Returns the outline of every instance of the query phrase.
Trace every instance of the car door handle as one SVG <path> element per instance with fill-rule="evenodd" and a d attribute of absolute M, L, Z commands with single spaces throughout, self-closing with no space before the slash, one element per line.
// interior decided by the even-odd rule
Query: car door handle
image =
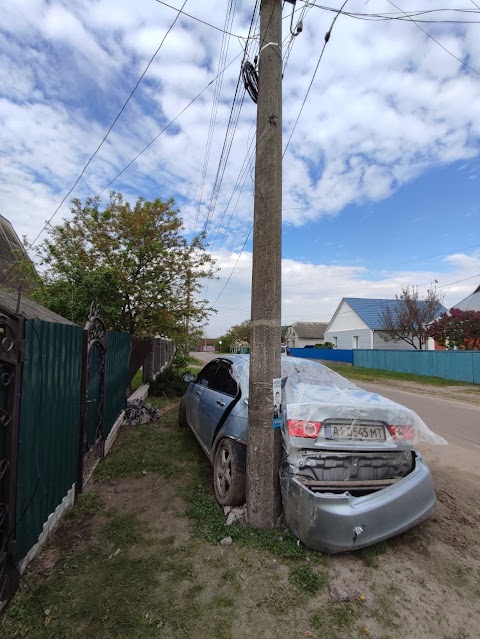
<path fill-rule="evenodd" d="M 221 401 L 222 400 L 217 400 L 216 403 L 218 406 L 223 407 L 225 406 L 225 402 Z"/>
<path fill-rule="evenodd" d="M 201 392 L 197 390 L 196 393 L 196 395 L 200 397 L 202 393 Z"/>

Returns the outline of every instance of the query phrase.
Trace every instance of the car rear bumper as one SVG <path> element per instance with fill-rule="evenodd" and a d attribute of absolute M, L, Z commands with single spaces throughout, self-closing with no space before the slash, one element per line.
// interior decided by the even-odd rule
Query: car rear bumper
<path fill-rule="evenodd" d="M 328 554 L 354 550 L 376 543 L 403 532 L 423 521 L 433 510 L 436 500 L 431 472 L 421 456 L 417 452 L 413 471 L 391 486 L 361 497 L 355 497 L 347 492 L 341 494 L 313 492 L 300 483 L 295 476 L 281 473 L 280 477 L 286 522 L 293 534 L 308 547 Z"/>

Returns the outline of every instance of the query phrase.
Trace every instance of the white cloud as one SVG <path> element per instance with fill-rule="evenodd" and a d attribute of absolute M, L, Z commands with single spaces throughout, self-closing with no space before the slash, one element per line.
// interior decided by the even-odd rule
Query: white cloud
<path fill-rule="evenodd" d="M 356 21 L 340 15 L 285 158 L 283 186 L 284 222 L 298 227 L 325 216 L 338 215 L 347 205 L 382 201 L 401 186 L 429 169 L 478 156 L 480 133 L 480 85 L 478 77 L 452 58 L 412 23 Z M 8 0 L 3 3 L 0 30 L 0 123 L 2 127 L 0 209 L 15 225 L 18 232 L 33 239 L 73 183 L 89 155 L 94 151 L 177 13 L 151 0 L 48 0 Z M 222 33 L 182 16 L 173 28 L 139 88 L 74 194 L 81 197 L 97 193 L 216 76 Z M 187 231 L 194 229 L 214 91 L 214 83 L 110 188 L 121 188 L 132 200 L 138 195 L 167 197 L 174 195 L 181 203 Z M 300 306 L 314 318 L 315 304 L 307 300 L 312 286 L 328 313 L 333 312 L 341 292 L 363 295 L 378 291 L 393 295 L 408 279 L 429 284 L 435 273 L 398 274 L 380 282 L 370 282 L 362 268 L 303 265 L 299 262 L 286 263 L 284 309 L 290 313 Z M 223 240 L 221 260 L 236 260 L 228 251 L 239 250 L 251 225 L 253 210 L 252 177 L 247 170 L 242 194 L 228 205 L 255 130 L 255 106 L 246 96 L 210 228 L 216 237 L 215 251 Z M 312 8 L 306 16 L 303 33 L 296 38 L 283 83 L 283 124 L 285 145 L 299 110 L 333 14 Z M 200 227 L 205 222 L 239 70 L 239 60 L 225 72 L 207 174 L 198 216 Z M 479 25 L 424 25 L 445 47 L 474 66 L 480 58 Z M 224 15 L 215 2 L 191 4 L 190 12 L 222 29 Z M 232 32 L 247 35 L 253 1 L 239 1 Z M 243 255 L 233 278 L 242 292 L 245 312 L 250 275 Z M 467 256 L 451 256 L 448 263 L 452 277 L 471 272 Z M 391 11 L 390 3 L 379 0 L 372 7 L 361 0 L 350 0 L 351 11 Z M 228 61 L 242 50 L 235 38 L 229 39 Z M 410 0 L 401 8 L 418 7 Z M 436 6 L 433 0 L 425 0 L 425 6 Z M 67 204 L 57 218 L 68 214 Z M 238 308 L 233 297 L 227 306 Z M 290 20 L 283 20 L 286 35 Z"/>
<path fill-rule="evenodd" d="M 376 280 L 370 279 L 368 270 L 361 266 L 330 266 L 287 259 L 282 260 L 282 324 L 290 324 L 296 321 L 329 321 L 343 297 L 358 297 L 388 299 L 395 299 L 403 287 L 416 285 L 420 293 L 425 292 L 437 281 L 438 293 L 443 296 L 443 304 L 449 308 L 470 294 L 480 282 L 480 251 L 476 251 L 473 255 L 455 254 L 445 257 L 444 261 L 452 268 L 441 275 L 433 271 L 392 270 L 375 273 Z M 227 331 L 229 327 L 250 317 L 252 253 L 243 251 L 228 285 L 217 301 L 218 314 L 212 316 L 205 330 L 209 337 L 217 337 Z M 214 303 L 235 266 L 239 253 L 222 250 L 215 254 L 220 271 L 219 280 L 208 285 L 208 299 Z M 456 281 L 474 276 L 470 279 L 451 286 Z"/>

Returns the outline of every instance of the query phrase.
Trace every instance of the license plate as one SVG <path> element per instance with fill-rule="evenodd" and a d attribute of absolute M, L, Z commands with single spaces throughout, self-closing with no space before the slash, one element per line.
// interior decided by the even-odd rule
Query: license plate
<path fill-rule="evenodd" d="M 381 426 L 367 426 L 345 425 L 326 425 L 324 428 L 325 437 L 328 439 L 345 440 L 385 440 L 385 429 Z"/>

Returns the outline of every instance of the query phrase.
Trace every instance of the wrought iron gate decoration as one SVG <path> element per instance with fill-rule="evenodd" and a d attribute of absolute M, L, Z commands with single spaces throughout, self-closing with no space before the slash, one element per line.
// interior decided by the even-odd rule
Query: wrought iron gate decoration
<path fill-rule="evenodd" d="M 93 472 L 98 463 L 104 456 L 104 434 L 103 430 L 105 387 L 105 376 L 107 349 L 107 331 L 104 321 L 100 318 L 100 307 L 92 303 L 88 320 L 85 325 L 86 337 L 84 348 L 83 369 L 82 381 L 83 389 L 81 425 L 81 440 L 83 444 L 81 451 L 83 459 L 79 460 L 78 492 L 82 491 L 85 484 Z"/>
<path fill-rule="evenodd" d="M 18 573 L 16 569 L 16 496 L 17 462 L 22 366 L 24 354 L 24 319 L 3 309 L 0 313 L 0 607 L 12 597 L 18 585 Z"/>

